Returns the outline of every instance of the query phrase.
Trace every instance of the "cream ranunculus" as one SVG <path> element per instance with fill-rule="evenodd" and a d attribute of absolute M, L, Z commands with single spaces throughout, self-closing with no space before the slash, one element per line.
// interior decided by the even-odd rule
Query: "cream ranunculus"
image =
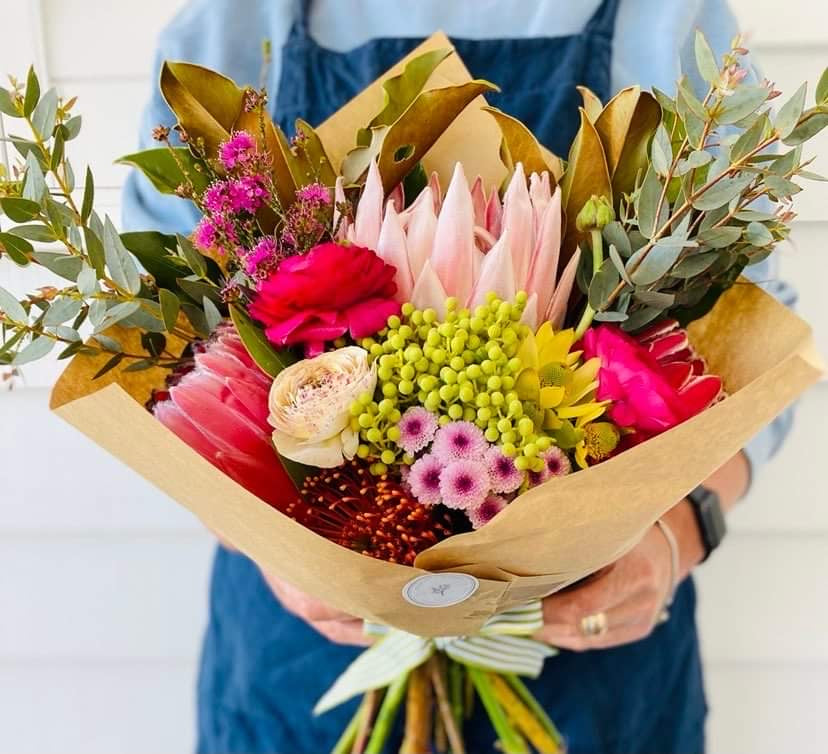
<path fill-rule="evenodd" d="M 353 346 L 343 348 L 301 361 L 285 369 L 276 376 L 269 393 L 269 423 L 274 427 L 273 440 L 276 449 L 286 458 L 311 466 L 322 468 L 337 467 L 355 455 L 358 445 L 358 436 L 350 427 L 350 406 L 359 395 L 365 392 L 373 393 L 376 383 L 376 367 L 368 364 L 368 354 L 361 348 Z"/>

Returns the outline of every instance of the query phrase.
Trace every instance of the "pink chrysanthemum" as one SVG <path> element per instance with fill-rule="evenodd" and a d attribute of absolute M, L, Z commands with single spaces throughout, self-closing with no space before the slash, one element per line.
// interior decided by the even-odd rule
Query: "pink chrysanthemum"
<path fill-rule="evenodd" d="M 413 455 L 424 449 L 433 439 L 438 427 L 437 416 L 420 406 L 415 406 L 408 409 L 402 416 L 397 426 L 401 434 L 397 444 L 406 452 Z"/>
<path fill-rule="evenodd" d="M 491 494 L 487 496 L 481 504 L 465 512 L 470 521 L 474 529 L 478 529 L 488 523 L 501 511 L 509 504 L 506 499 L 498 495 Z"/>
<path fill-rule="evenodd" d="M 491 482 L 491 488 L 494 492 L 503 494 L 513 492 L 518 489 L 524 480 L 524 474 L 516 467 L 513 459 L 505 455 L 499 447 L 494 446 L 490 448 L 485 457 L 485 462 Z"/>
<path fill-rule="evenodd" d="M 551 447 L 541 455 L 545 463 L 550 478 L 555 477 L 564 476 L 570 473 L 572 468 L 570 459 L 563 450 L 558 447 Z"/>
<path fill-rule="evenodd" d="M 479 462 L 468 459 L 460 459 L 447 464 L 440 475 L 440 494 L 442 502 L 446 507 L 463 510 L 468 510 L 482 504 L 489 492 L 489 477 L 485 467 Z"/>
<path fill-rule="evenodd" d="M 322 184 L 317 183 L 313 183 L 296 190 L 296 196 L 297 200 L 314 204 L 321 204 L 326 205 L 331 203 L 331 199 L 330 190 Z"/>
<path fill-rule="evenodd" d="M 275 241 L 272 237 L 265 237 L 252 249 L 246 253 L 243 258 L 244 268 L 248 275 L 255 277 L 263 269 L 267 268 L 277 260 L 277 247 Z"/>
<path fill-rule="evenodd" d="M 545 463 L 541 470 L 536 472 L 531 470 L 527 472 L 527 479 L 530 487 L 537 486 L 547 481 L 551 478 L 551 474 L 546 464 Z"/>
<path fill-rule="evenodd" d="M 255 140 L 247 131 L 238 131 L 233 133 L 230 139 L 222 144 L 219 149 L 219 158 L 225 169 L 230 170 L 234 168 L 238 163 L 243 163 L 256 146 Z"/>
<path fill-rule="evenodd" d="M 427 505 L 436 505 L 441 501 L 440 484 L 443 465 L 439 459 L 430 454 L 422 457 L 412 465 L 407 479 L 407 483 L 413 494 L 420 503 Z"/>
<path fill-rule="evenodd" d="M 463 421 L 455 421 L 447 424 L 438 430 L 435 437 L 432 451 L 445 463 L 462 459 L 480 459 L 486 451 L 488 444 L 481 430 L 474 423 Z"/>

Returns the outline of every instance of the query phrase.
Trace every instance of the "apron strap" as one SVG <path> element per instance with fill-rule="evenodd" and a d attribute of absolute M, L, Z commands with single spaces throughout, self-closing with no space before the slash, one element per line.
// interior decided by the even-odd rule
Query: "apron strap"
<path fill-rule="evenodd" d="M 309 36 L 309 20 L 311 0 L 297 0 L 297 18 L 294 27 L 295 31 L 305 37 Z"/>
<path fill-rule="evenodd" d="M 585 27 L 585 33 L 594 33 L 601 34 L 611 39 L 614 35 L 615 21 L 620 0 L 602 0 L 601 4 L 596 10 L 594 14 Z"/>

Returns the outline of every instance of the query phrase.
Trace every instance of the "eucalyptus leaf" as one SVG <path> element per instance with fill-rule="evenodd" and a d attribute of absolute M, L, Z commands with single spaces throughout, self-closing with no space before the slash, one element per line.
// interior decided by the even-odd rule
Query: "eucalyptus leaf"
<path fill-rule="evenodd" d="M 104 233 L 103 242 L 106 265 L 114 282 L 129 293 L 135 295 L 140 291 L 141 283 L 139 272 L 133 257 L 124 245 L 117 231 L 107 215 L 104 222 Z"/>
<path fill-rule="evenodd" d="M 732 124 L 738 121 L 757 110 L 767 99 L 769 95 L 769 89 L 760 86 L 739 85 L 734 92 L 723 100 L 721 107 L 717 112 L 716 119 L 720 124 Z"/>
<path fill-rule="evenodd" d="M 106 315 L 106 309 L 107 309 L 105 300 L 101 299 L 94 299 L 89 306 L 89 320 L 95 328 L 98 328 Z"/>
<path fill-rule="evenodd" d="M 69 141 L 77 137 L 80 133 L 82 122 L 82 117 L 78 115 L 67 120 L 63 125 L 63 127 L 66 131 L 65 140 Z"/>
<path fill-rule="evenodd" d="M 727 204 L 733 199 L 741 194 L 754 180 L 754 176 L 750 174 L 741 174 L 734 177 L 726 177 L 721 179 L 714 185 L 696 197 L 692 203 L 694 208 L 702 211 L 716 209 Z"/>
<path fill-rule="evenodd" d="M 824 182 L 828 181 L 828 177 L 821 175 L 811 171 L 804 170 L 797 172 L 797 177 L 809 180 Z"/>
<path fill-rule="evenodd" d="M 694 93 L 687 77 L 684 75 L 678 83 L 678 88 L 677 103 L 679 107 L 679 114 L 683 116 L 688 112 L 693 114 L 699 120 L 704 122 L 708 119 L 708 114 L 702 102 L 698 99 Z"/>
<path fill-rule="evenodd" d="M 105 271 L 105 254 L 102 242 L 96 232 L 91 227 L 83 226 L 83 233 L 87 256 L 90 263 L 95 271 L 98 278 L 103 278 Z"/>
<path fill-rule="evenodd" d="M 767 172 L 784 177 L 796 169 L 800 162 L 802 150 L 802 145 L 799 145 L 777 157 L 767 166 Z"/>
<path fill-rule="evenodd" d="M 615 246 L 614 245 L 610 245 L 608 253 L 609 253 L 609 258 L 614 265 L 619 274 L 620 278 L 628 285 L 633 285 L 627 274 L 624 264 L 624 262 Z"/>
<path fill-rule="evenodd" d="M 650 285 L 666 275 L 678 259 L 683 249 L 694 244 L 684 239 L 673 237 L 669 237 L 658 240 L 645 254 L 645 249 L 640 250 L 630 258 L 627 264 L 627 271 L 632 282 L 636 285 Z"/>
<path fill-rule="evenodd" d="M 807 82 L 802 84 L 792 96 L 780 109 L 774 123 L 775 128 L 779 136 L 783 140 L 790 135 L 796 126 L 799 119 L 804 109 L 807 87 Z"/>
<path fill-rule="evenodd" d="M 652 90 L 653 94 L 661 108 L 666 111 L 672 113 L 676 113 L 676 104 L 675 100 L 653 85 Z"/>
<path fill-rule="evenodd" d="M 4 288 L 0 286 L 0 310 L 10 318 L 16 322 L 22 324 L 27 324 L 29 320 L 27 313 L 16 297 Z"/>
<path fill-rule="evenodd" d="M 787 145 L 792 146 L 804 143 L 814 137 L 828 125 L 828 112 L 811 112 L 782 142 Z"/>
<path fill-rule="evenodd" d="M 40 215 L 41 207 L 40 202 L 27 199 L 12 197 L 2 197 L 0 200 L 0 207 L 9 219 L 17 223 L 23 223 L 35 219 Z"/>
<path fill-rule="evenodd" d="M 771 233 L 763 224 L 754 221 L 749 223 L 745 231 L 745 239 L 754 246 L 759 247 L 764 247 L 773 243 L 774 239 Z"/>
<path fill-rule="evenodd" d="M 732 162 L 737 162 L 741 160 L 757 147 L 768 129 L 770 122 L 766 114 L 762 114 L 748 129 L 744 131 L 732 146 L 730 158 Z"/>
<path fill-rule="evenodd" d="M 209 337 L 210 331 L 204 312 L 200 307 L 194 304 L 186 302 L 181 302 L 181 309 L 192 327 L 199 336 L 203 338 Z"/>
<path fill-rule="evenodd" d="M 53 326 L 60 325 L 69 320 L 74 318 L 80 311 L 83 303 L 78 299 L 64 298 L 60 298 L 52 302 L 43 319 L 43 324 L 47 326 Z"/>
<path fill-rule="evenodd" d="M 628 332 L 634 332 L 649 324 L 663 314 L 664 310 L 660 308 L 643 307 L 632 312 L 628 317 L 621 325 L 622 329 Z"/>
<path fill-rule="evenodd" d="M 94 178 L 90 167 L 87 167 L 84 184 L 84 190 L 81 211 L 81 218 L 84 223 L 87 221 L 94 206 Z"/>
<path fill-rule="evenodd" d="M 233 323 L 244 345 L 254 362 L 266 373 L 273 377 L 279 374 L 283 369 L 296 361 L 295 357 L 289 351 L 276 349 L 267 339 L 262 329 L 252 321 L 248 315 L 239 307 L 235 305 L 230 305 L 230 315 Z"/>
<path fill-rule="evenodd" d="M 823 72 L 817 84 L 815 92 L 815 97 L 817 104 L 824 104 L 828 103 L 828 67 Z"/>
<path fill-rule="evenodd" d="M 7 90 L 1 87 L 0 88 L 0 112 L 10 117 L 15 118 L 21 117 L 14 103 L 11 93 Z"/>
<path fill-rule="evenodd" d="M 76 341 L 80 341 L 80 336 L 75 328 L 62 325 L 54 327 L 54 333 L 63 340 Z"/>
<path fill-rule="evenodd" d="M 707 40 L 701 30 L 697 29 L 695 33 L 694 48 L 696 61 L 699 72 L 704 80 L 711 84 L 715 83 L 718 79 L 720 74 L 719 66 L 715 56 Z"/>
<path fill-rule="evenodd" d="M 79 292 L 85 296 L 91 296 L 97 289 L 97 278 L 95 270 L 87 264 L 83 264 L 82 268 L 77 278 L 77 284 Z"/>
<path fill-rule="evenodd" d="M 31 255 L 33 251 L 33 246 L 27 240 L 11 234 L 0 232 L 0 249 L 4 250 L 12 260 L 12 261 L 21 266 L 25 266 L 29 264 Z"/>
<path fill-rule="evenodd" d="M 741 237 L 743 228 L 734 226 L 723 226 L 719 227 L 710 228 L 700 231 L 697 237 L 698 242 L 713 249 L 719 249 L 734 245 Z"/>
<path fill-rule="evenodd" d="M 157 358 L 153 357 L 151 358 L 141 359 L 134 361 L 124 368 L 122 372 L 137 372 L 149 369 L 157 365 Z"/>
<path fill-rule="evenodd" d="M 714 251 L 689 255 L 681 260 L 678 264 L 674 266 L 670 273 L 673 277 L 685 279 L 694 277 L 706 271 L 716 260 L 719 256 L 719 252 Z"/>
<path fill-rule="evenodd" d="M 141 342 L 142 346 L 151 356 L 156 357 L 160 356 L 166 348 L 167 340 L 163 334 L 158 332 L 146 332 L 141 335 Z"/>
<path fill-rule="evenodd" d="M 651 152 L 652 164 L 658 174 L 665 177 L 668 173 L 673 159 L 670 137 L 664 125 L 660 124 L 656 130 L 652 141 Z"/>
<path fill-rule="evenodd" d="M 625 258 L 629 257 L 632 252 L 632 248 L 630 240 L 622 225 L 619 221 L 615 220 L 606 225 L 603 229 L 602 236 L 607 243 L 615 247 L 618 253 Z"/>
<path fill-rule="evenodd" d="M 166 329 L 169 332 L 173 330 L 177 322 L 180 309 L 180 303 L 178 297 L 168 289 L 160 288 L 158 292 L 162 316 Z"/>
<path fill-rule="evenodd" d="M 55 344 L 54 340 L 46 336 L 42 336 L 34 339 L 25 347 L 17 353 L 11 363 L 16 366 L 35 361 L 45 357 L 53 348 Z"/>
<path fill-rule="evenodd" d="M 92 379 L 93 381 L 101 377 L 119 365 L 124 358 L 123 353 L 116 353 L 93 375 Z"/>
<path fill-rule="evenodd" d="M 782 177 L 770 175 L 766 177 L 764 182 L 766 187 L 770 190 L 771 194 L 777 198 L 786 198 L 798 193 L 802 190 L 799 185 Z"/>
<path fill-rule="evenodd" d="M 33 128 L 39 137 L 44 141 L 50 139 L 55 126 L 58 102 L 58 97 L 57 92 L 54 88 L 50 88 L 42 97 L 32 114 L 31 119 Z"/>
<path fill-rule="evenodd" d="M 101 347 L 108 351 L 115 353 L 122 351 L 123 347 L 119 341 L 112 337 L 104 334 L 99 333 L 92 336 L 92 340 L 100 344 Z"/>
<path fill-rule="evenodd" d="M 35 251 L 33 254 L 34 259 L 40 264 L 61 277 L 62 277 L 75 283 L 83 265 L 83 261 L 78 257 L 67 254 L 55 252 Z"/>
<path fill-rule="evenodd" d="M 673 294 L 647 290 L 638 290 L 633 293 L 633 297 L 639 302 L 647 306 L 664 310 L 673 306 L 675 302 L 675 295 Z"/>
<path fill-rule="evenodd" d="M 619 272 L 612 260 L 606 259 L 598 270 L 593 276 L 588 289 L 588 298 L 590 306 L 596 311 L 605 307 L 609 296 L 618 284 L 620 280 Z"/>
<path fill-rule="evenodd" d="M 140 306 L 139 302 L 135 301 L 126 301 L 121 303 L 116 304 L 107 310 L 105 315 L 100 323 L 95 327 L 96 333 L 104 331 L 113 325 L 123 320 L 132 315 L 139 310 Z"/>
<path fill-rule="evenodd" d="M 603 322 L 620 323 L 625 321 L 628 317 L 626 313 L 615 311 L 607 311 L 603 312 L 597 312 L 594 316 L 595 321 Z"/>
<path fill-rule="evenodd" d="M 41 202 L 48 189 L 40 163 L 33 152 L 29 152 L 26 157 L 26 168 L 22 194 L 23 198 L 39 203 Z"/>
<path fill-rule="evenodd" d="M 216 304 L 221 304 L 221 298 L 220 290 L 216 287 L 209 283 L 197 280 L 193 280 L 186 278 L 182 278 L 178 280 L 178 287 L 188 295 L 195 303 L 200 304 L 202 298 L 207 297 Z"/>
<path fill-rule="evenodd" d="M 647 238 L 652 238 L 657 229 L 658 221 L 657 213 L 659 201 L 663 190 L 663 186 L 652 166 L 647 172 L 637 198 L 636 205 L 640 232 Z"/>
<path fill-rule="evenodd" d="M 40 98 L 40 87 L 38 79 L 33 66 L 29 67 L 24 97 L 23 114 L 27 117 L 31 116 Z"/>

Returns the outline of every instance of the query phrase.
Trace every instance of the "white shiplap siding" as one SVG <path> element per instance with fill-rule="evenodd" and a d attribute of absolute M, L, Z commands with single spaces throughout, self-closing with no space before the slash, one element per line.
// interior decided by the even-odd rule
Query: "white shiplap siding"
<path fill-rule="evenodd" d="M 48 412 L 48 388 L 58 371 L 53 363 L 25 369 L 26 388 L 0 396 L 0 606 L 0 754 L 186 752 L 193 748 L 194 678 L 200 634 L 204 623 L 211 539 L 189 514 Z M 815 754 L 824 751 L 822 729 L 828 686 L 828 606 L 822 573 L 828 554 L 828 484 L 826 480 L 824 426 L 828 411 L 828 383 L 822 383 L 801 402 L 796 430 L 778 458 L 764 470 L 751 499 L 732 515 L 728 545 L 699 571 L 700 619 L 712 711 L 709 736 L 711 754 Z M 156 33 L 184 1 L 22 0 L 0 6 L 0 72 L 26 73 L 20 67 L 33 59 L 43 79 L 78 97 L 85 127 L 72 152 L 76 165 L 91 164 L 99 186 L 98 203 L 114 218 L 119 217 L 119 189 L 127 172 L 111 160 L 135 148 L 140 110 L 150 90 L 149 74 Z M 810 1 L 738 0 L 732 3 L 766 75 L 788 93 L 805 78 L 814 81 L 828 60 L 828 9 Z M 828 184 L 810 184 L 797 205 L 799 215 L 790 244 L 781 255 L 782 276 L 798 285 L 801 313 L 814 324 L 821 351 L 828 354 L 828 318 L 825 301 Z M 18 292 L 48 281 L 0 262 L 0 284 Z M 828 132 L 809 149 L 822 154 L 814 169 L 828 174 Z"/>

